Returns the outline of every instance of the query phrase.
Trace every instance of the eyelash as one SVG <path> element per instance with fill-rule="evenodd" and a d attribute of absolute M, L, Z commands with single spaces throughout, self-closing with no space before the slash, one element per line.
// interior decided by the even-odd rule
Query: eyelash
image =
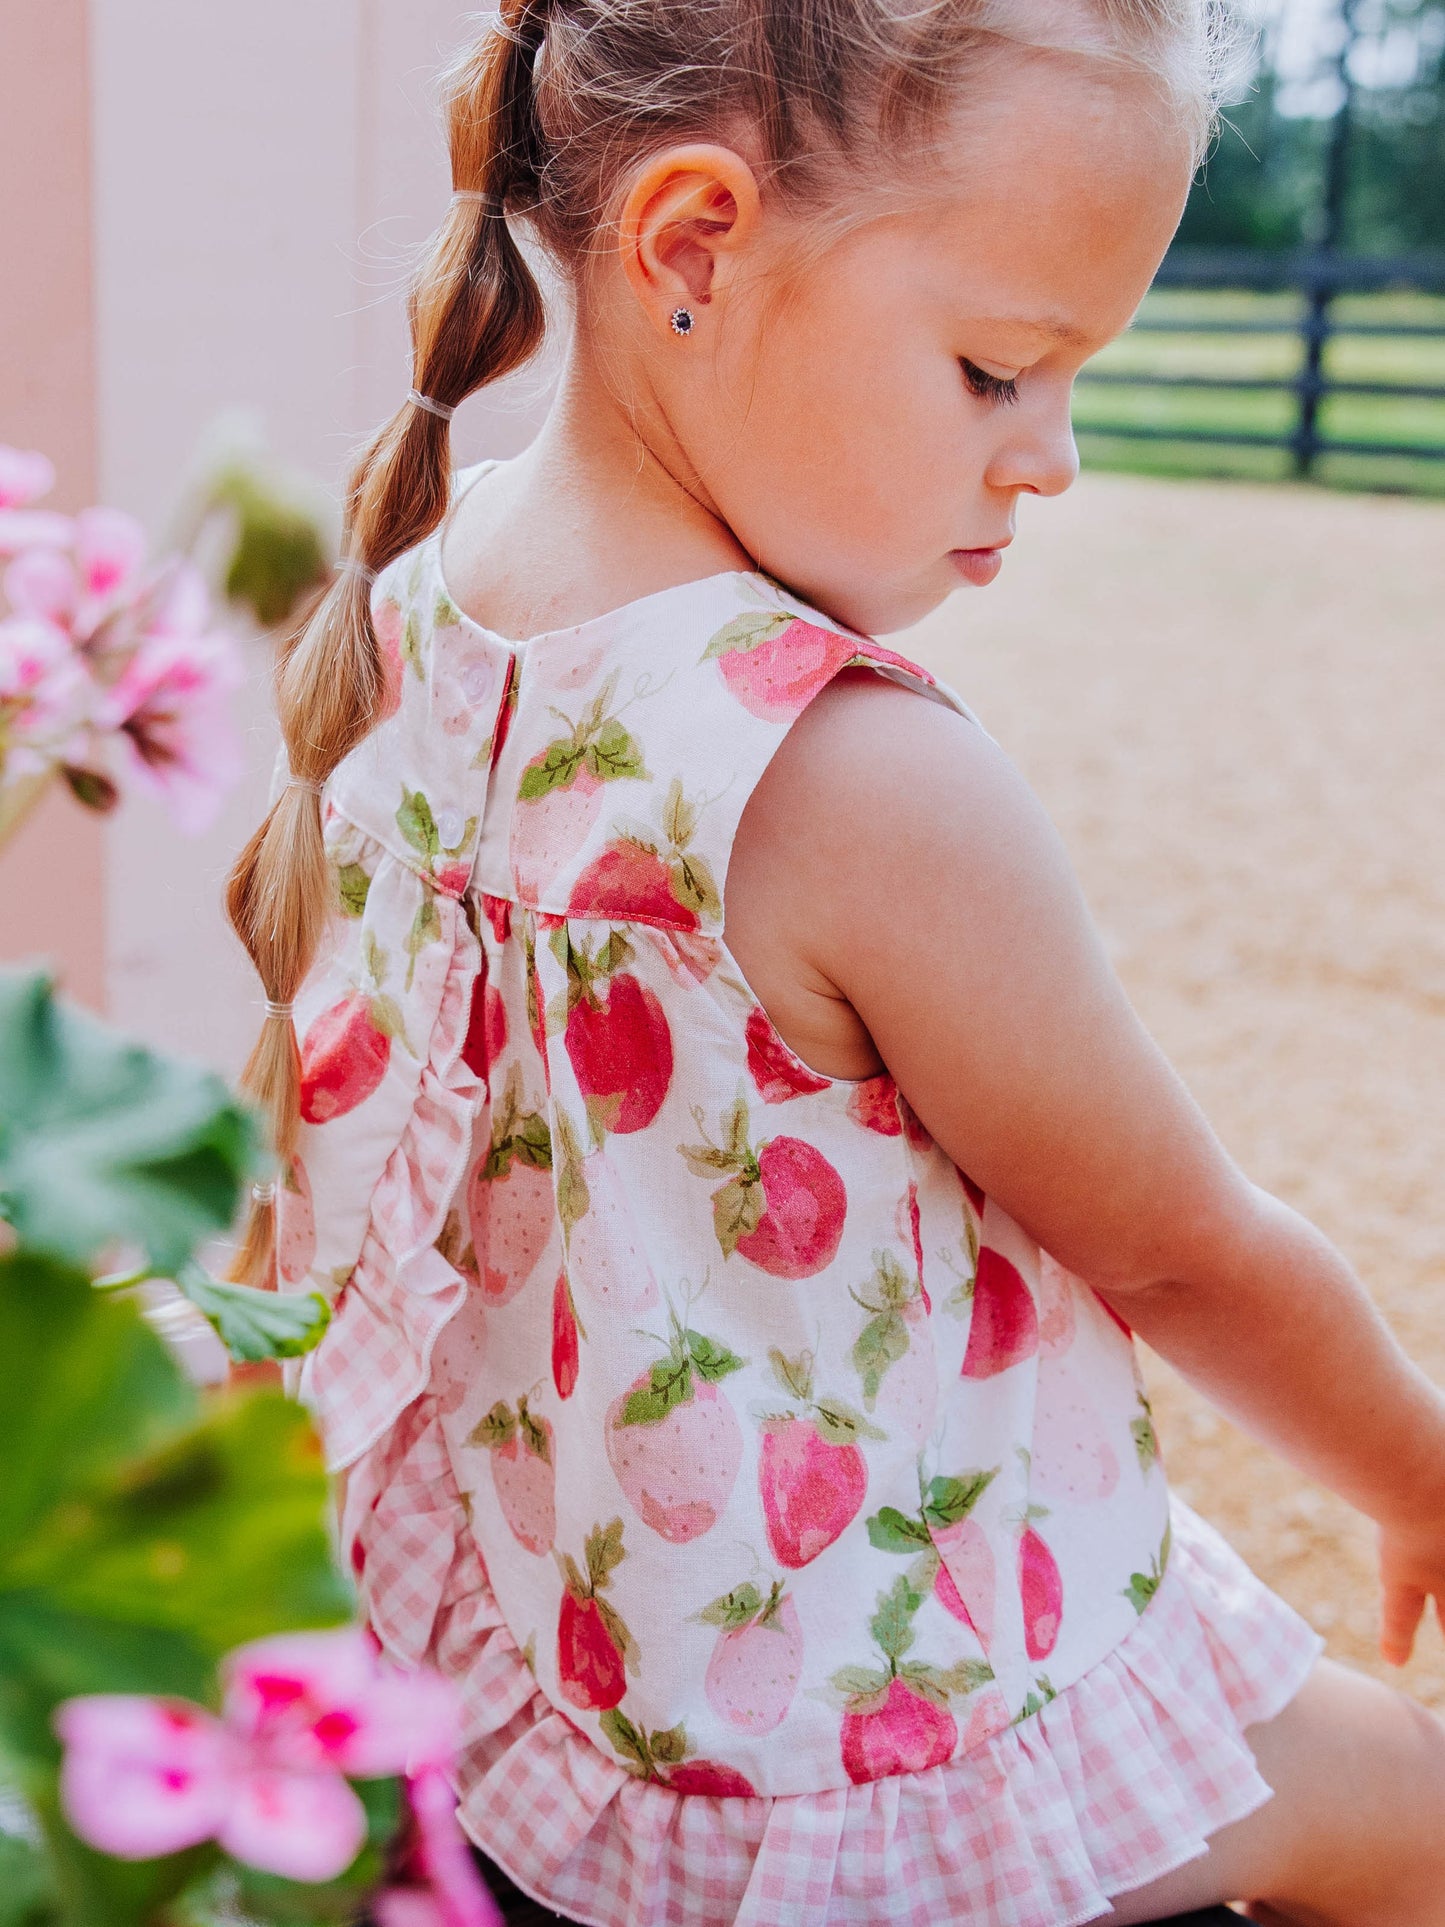
<path fill-rule="evenodd" d="M 968 388 L 976 397 L 1003 405 L 1012 405 L 1019 400 L 1019 390 L 1016 378 L 1004 379 L 989 374 L 965 358 L 960 358 L 960 365 Z"/>

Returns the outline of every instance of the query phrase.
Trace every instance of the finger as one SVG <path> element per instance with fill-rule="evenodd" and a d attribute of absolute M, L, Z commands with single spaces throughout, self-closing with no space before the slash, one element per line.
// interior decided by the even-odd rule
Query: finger
<path fill-rule="evenodd" d="M 1411 1657 L 1416 1634 L 1427 1603 L 1427 1595 L 1419 1589 L 1396 1585 L 1388 1585 L 1384 1588 L 1380 1649 L 1382 1656 L 1391 1664 L 1402 1667 Z"/>

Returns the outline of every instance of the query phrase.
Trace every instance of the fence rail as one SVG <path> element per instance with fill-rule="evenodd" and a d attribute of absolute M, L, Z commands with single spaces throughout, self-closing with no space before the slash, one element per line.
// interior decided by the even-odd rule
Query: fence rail
<path fill-rule="evenodd" d="M 1445 384 L 1436 382 L 1342 379 L 1328 371 L 1330 343 L 1347 338 L 1445 340 L 1445 319 L 1358 320 L 1338 309 L 1341 296 L 1399 293 L 1445 296 L 1445 256 L 1422 254 L 1381 257 L 1348 256 L 1327 251 L 1271 256 L 1231 250 L 1175 250 L 1166 259 L 1154 284 L 1159 290 L 1297 295 L 1297 311 L 1275 317 L 1143 312 L 1133 325 L 1135 333 L 1210 336 L 1294 336 L 1301 346 L 1297 369 L 1277 376 L 1099 368 L 1084 371 L 1081 387 L 1287 395 L 1294 403 L 1292 428 L 1282 433 L 1194 425 L 1095 420 L 1080 423 L 1080 433 L 1137 440 L 1205 443 L 1288 452 L 1297 475 L 1308 476 L 1327 455 L 1401 457 L 1429 462 L 1445 461 L 1445 418 L 1436 438 L 1410 442 L 1333 437 L 1322 432 L 1321 410 L 1332 397 L 1345 397 L 1445 403 Z"/>

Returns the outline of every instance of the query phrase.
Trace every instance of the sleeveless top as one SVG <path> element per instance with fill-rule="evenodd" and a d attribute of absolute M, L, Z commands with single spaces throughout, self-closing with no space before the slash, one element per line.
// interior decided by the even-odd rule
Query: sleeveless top
<path fill-rule="evenodd" d="M 393 1649 L 483 1677 L 507 1654 L 505 1684 L 480 1684 L 477 1729 L 545 1725 L 571 1758 L 570 1777 L 746 1808 L 953 1770 L 1017 1735 L 1139 1632 L 1170 1565 L 1172 1508 L 1128 1329 L 952 1164 L 886 1074 L 855 1083 L 814 1073 L 781 1039 L 724 943 L 723 900 L 733 839 L 746 802 L 795 717 L 843 667 L 861 666 L 978 720 L 925 670 L 824 616 L 761 575 L 731 571 L 667 589 L 582 625 L 511 644 L 462 616 L 441 577 L 441 532 L 382 573 L 372 607 L 390 669 L 384 719 L 327 783 L 324 828 L 335 893 L 326 944 L 297 999 L 304 1130 L 278 1209 L 280 1281 L 333 1294 L 333 1327 L 298 1373 L 335 1467 L 358 1463 L 344 1529 L 374 1624 Z M 502 1640 L 439 1634 L 458 1585 Z M 1289 1626 L 1289 1663 L 1298 1673 L 1308 1640 Z M 523 1865 L 519 1878 L 549 1898 L 559 1890 Z M 382 1528 L 400 1491 L 410 1510 Z"/>

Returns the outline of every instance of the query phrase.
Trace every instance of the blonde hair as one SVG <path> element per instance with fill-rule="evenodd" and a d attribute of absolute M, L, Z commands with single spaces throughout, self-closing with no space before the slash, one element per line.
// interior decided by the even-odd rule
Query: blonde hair
<path fill-rule="evenodd" d="M 576 278 L 638 160 L 677 139 L 720 137 L 744 141 L 769 193 L 802 207 L 836 201 L 839 162 L 858 176 L 876 172 L 941 114 L 972 67 L 1011 45 L 1123 62 L 1154 77 L 1185 118 L 1200 154 L 1214 120 L 1224 39 L 1216 0 L 508 0 L 448 76 L 445 97 L 455 200 L 410 293 L 414 391 L 449 409 L 531 358 L 545 333 L 544 301 L 505 218 L 525 216 L 542 245 Z M 274 690 L 294 786 L 287 786 L 234 865 L 227 911 L 272 1004 L 289 1005 L 314 960 L 330 901 L 318 786 L 379 721 L 385 677 L 363 570 L 378 571 L 437 529 L 448 507 L 451 467 L 448 419 L 408 401 L 379 432 L 356 464 L 345 499 L 346 553 L 362 567 L 342 571 L 302 629 L 279 650 Z M 294 1024 L 284 1011 L 269 1013 L 240 1080 L 271 1120 L 274 1150 L 284 1167 L 296 1150 L 301 1065 Z M 264 1191 L 255 1201 L 229 1276 L 253 1284 L 275 1284 L 274 1204 Z"/>

